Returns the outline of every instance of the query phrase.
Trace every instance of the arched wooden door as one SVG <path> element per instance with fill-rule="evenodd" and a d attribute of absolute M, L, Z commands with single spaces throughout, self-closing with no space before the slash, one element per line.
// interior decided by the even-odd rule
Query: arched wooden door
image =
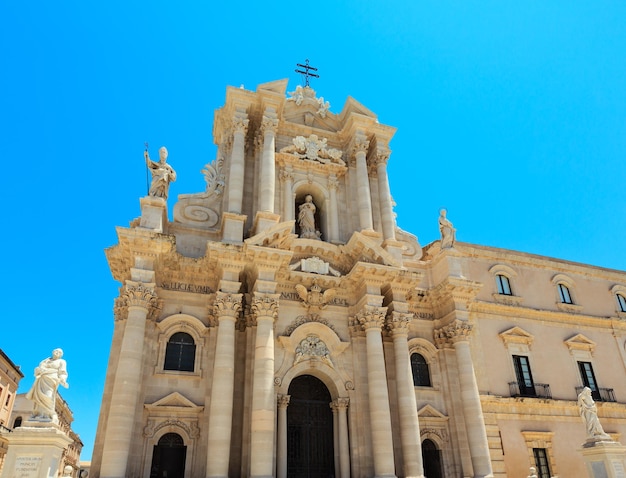
<path fill-rule="evenodd" d="M 318 379 L 309 375 L 303 375 L 294 379 L 289 386 L 290 401 L 287 410 L 287 474 L 289 478 L 331 478 L 335 476 L 334 467 L 333 422 L 332 412 L 330 408 L 331 396 L 325 385 Z"/>
<path fill-rule="evenodd" d="M 150 478 L 183 478 L 185 469 L 186 447 L 181 436 L 175 433 L 167 433 L 160 438 L 157 445 L 154 446 Z"/>

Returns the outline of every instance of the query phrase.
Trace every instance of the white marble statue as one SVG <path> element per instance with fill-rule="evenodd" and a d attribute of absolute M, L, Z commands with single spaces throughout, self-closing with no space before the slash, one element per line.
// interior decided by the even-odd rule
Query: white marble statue
<path fill-rule="evenodd" d="M 299 208 L 298 222 L 300 229 L 300 237 L 308 239 L 320 239 L 320 234 L 315 227 L 315 217 L 316 207 L 310 194 L 305 197 L 305 202 L 300 205 Z"/>
<path fill-rule="evenodd" d="M 62 349 L 58 348 L 52 351 L 52 356 L 41 361 L 38 367 L 34 369 L 35 381 L 32 387 L 25 397 L 34 402 L 32 418 L 47 421 L 52 421 L 56 423 L 58 419 L 55 409 L 55 403 L 58 385 L 69 388 L 67 381 L 68 374 L 66 367 L 66 361 L 62 359 L 63 353 Z"/>
<path fill-rule="evenodd" d="M 144 153 L 147 167 L 150 169 L 152 176 L 152 181 L 149 190 L 149 196 L 159 197 L 167 199 L 170 182 L 174 182 L 176 179 L 176 174 L 172 167 L 166 163 L 168 155 L 168 150 L 164 147 L 159 148 L 159 161 L 155 162 L 150 159 L 147 149 Z"/>
<path fill-rule="evenodd" d="M 610 436 L 604 432 L 597 415 L 597 408 L 591 394 L 591 389 L 585 386 L 578 396 L 579 413 L 586 428 L 587 440 L 589 441 L 606 440 L 611 440 Z"/>
<path fill-rule="evenodd" d="M 439 219 L 439 227 L 441 235 L 441 249 L 451 248 L 454 246 L 456 229 L 454 228 L 452 223 L 446 218 L 447 209 L 441 209 Z"/>
<path fill-rule="evenodd" d="M 530 473 L 530 475 L 526 478 L 538 478 L 536 472 L 536 468 L 532 466 L 531 466 L 529 471 Z"/>

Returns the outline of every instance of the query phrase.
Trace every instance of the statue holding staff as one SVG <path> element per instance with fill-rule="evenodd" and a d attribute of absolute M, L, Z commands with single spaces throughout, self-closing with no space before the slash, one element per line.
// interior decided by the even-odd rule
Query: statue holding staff
<path fill-rule="evenodd" d="M 152 181 L 149 188 L 148 196 L 159 197 L 167 199 L 170 182 L 174 182 L 176 179 L 176 174 L 172 167 L 166 163 L 168 155 L 168 150 L 164 147 L 159 148 L 159 161 L 157 162 L 151 160 L 147 149 L 145 150 L 144 155 L 146 162 L 146 164 L 152 175 Z"/>

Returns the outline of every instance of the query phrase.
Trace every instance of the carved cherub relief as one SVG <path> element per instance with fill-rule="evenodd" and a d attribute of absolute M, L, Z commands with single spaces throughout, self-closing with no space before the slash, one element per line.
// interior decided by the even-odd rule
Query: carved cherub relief
<path fill-rule="evenodd" d="M 307 307 L 309 309 L 313 308 L 321 310 L 325 308 L 330 303 L 337 293 L 337 289 L 328 289 L 322 293 L 321 287 L 314 281 L 309 292 L 303 284 L 297 284 L 295 287 L 298 294 Z"/>

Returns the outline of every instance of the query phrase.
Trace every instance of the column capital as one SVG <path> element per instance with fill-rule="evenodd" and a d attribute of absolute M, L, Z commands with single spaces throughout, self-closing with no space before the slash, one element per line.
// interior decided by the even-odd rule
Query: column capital
<path fill-rule="evenodd" d="M 367 139 L 359 137 L 355 138 L 351 146 L 352 146 L 352 154 L 355 156 L 360 153 L 366 154 L 369 148 L 370 143 Z"/>
<path fill-rule="evenodd" d="M 270 116 L 264 115 L 262 119 L 261 129 L 264 134 L 269 133 L 275 134 L 277 130 L 278 126 L 278 119 Z"/>
<path fill-rule="evenodd" d="M 277 397 L 277 404 L 279 409 L 283 409 L 287 407 L 290 401 L 290 395 L 280 394 Z"/>
<path fill-rule="evenodd" d="M 328 179 L 328 186 L 329 190 L 337 190 L 339 186 L 339 181 L 337 177 L 335 176 L 330 176 Z"/>
<path fill-rule="evenodd" d="M 389 331 L 393 337 L 400 336 L 408 336 L 409 327 L 410 323 L 414 316 L 414 314 L 410 313 L 405 313 L 393 311 L 388 317 L 386 326 Z"/>
<path fill-rule="evenodd" d="M 279 179 L 283 182 L 293 182 L 294 178 L 294 176 L 293 171 L 288 170 L 286 169 L 282 169 L 279 174 Z"/>
<path fill-rule="evenodd" d="M 114 307 L 115 320 L 123 320 L 128 317 L 128 307 L 137 307 L 145 309 L 150 319 L 156 318 L 156 314 L 160 308 L 160 304 L 153 286 L 148 286 L 142 283 L 134 283 L 128 282 L 120 296 L 116 299 Z"/>
<path fill-rule="evenodd" d="M 360 324 L 363 330 L 367 331 L 375 328 L 380 331 L 383 327 L 387 310 L 387 307 L 365 306 L 361 311 L 356 314 L 356 318 Z"/>
<path fill-rule="evenodd" d="M 217 291 L 213 307 L 214 314 L 216 315 L 218 320 L 223 317 L 229 317 L 235 319 L 239 318 L 239 314 L 242 307 L 242 294 L 230 294 L 219 291 Z"/>
<path fill-rule="evenodd" d="M 341 397 L 334 400 L 330 403 L 330 407 L 333 411 L 338 410 L 336 411 L 343 410 L 347 410 L 350 400 L 349 398 L 341 398 Z"/>
<path fill-rule="evenodd" d="M 390 155 L 390 151 L 386 149 L 377 149 L 374 156 L 375 162 L 377 166 L 386 165 L 389 159 Z"/>
<path fill-rule="evenodd" d="M 251 306 L 252 311 L 257 320 L 261 317 L 270 317 L 275 320 L 277 319 L 278 315 L 279 300 L 280 294 L 266 294 L 255 292 Z"/>
<path fill-rule="evenodd" d="M 232 120 L 233 133 L 241 133 L 244 135 L 247 133 L 249 121 L 245 116 L 236 115 Z"/>
<path fill-rule="evenodd" d="M 436 343 L 440 348 L 446 345 L 454 344 L 460 342 L 468 342 L 473 326 L 466 322 L 458 319 L 453 321 L 453 322 L 434 331 L 434 338 Z"/>

